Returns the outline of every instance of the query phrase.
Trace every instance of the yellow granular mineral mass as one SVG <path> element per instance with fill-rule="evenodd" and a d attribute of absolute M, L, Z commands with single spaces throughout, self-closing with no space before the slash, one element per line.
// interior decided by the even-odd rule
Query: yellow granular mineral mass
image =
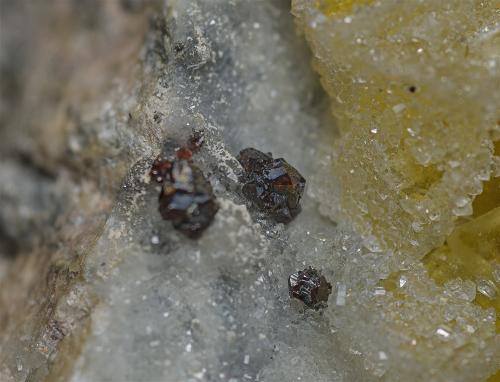
<path fill-rule="evenodd" d="M 495 373 L 500 365 L 500 344 L 498 316 L 500 312 L 500 1 L 446 0 L 372 0 L 293 0 L 293 11 L 314 53 L 314 64 L 330 97 L 336 126 L 340 133 L 331 152 L 332 190 L 340 190 L 338 199 L 320 195 L 322 209 L 335 218 L 349 221 L 363 238 L 366 246 L 372 252 L 390 256 L 393 267 L 389 276 L 381 274 L 376 296 L 384 295 L 384 303 L 365 303 L 362 309 L 371 322 L 381 320 L 376 329 L 381 335 L 356 335 L 362 330 L 346 318 L 344 332 L 360 347 L 370 348 L 365 361 L 368 370 L 378 370 L 370 365 L 382 363 L 378 349 L 393 349 L 389 357 L 384 350 L 384 377 L 391 380 L 480 381 Z M 489 380 L 498 380 L 498 373 Z"/>
<path fill-rule="evenodd" d="M 373 0 L 337 0 L 333 1 L 329 0 L 317 0 L 315 5 L 322 13 L 328 16 L 347 14 L 351 12 L 354 7 L 358 7 L 369 4 L 373 2 Z"/>
<path fill-rule="evenodd" d="M 332 109 L 341 133 L 335 152 L 334 166 L 341 188 L 341 213 L 349 218 L 363 235 L 372 249 L 389 249 L 398 252 L 408 252 L 422 256 L 441 243 L 459 217 L 471 215 L 473 198 L 482 192 L 482 183 L 494 176 L 493 170 L 499 159 L 493 156 L 493 141 L 500 139 L 500 18 L 498 2 L 461 0 L 457 1 L 331 1 L 295 0 L 294 8 L 316 57 L 315 63 L 332 101 Z M 330 10 L 326 15 L 316 8 Z M 335 13 L 336 4 L 342 12 Z"/>
<path fill-rule="evenodd" d="M 484 183 L 483 192 L 473 201 L 473 209 L 474 213 L 472 218 L 458 223 L 443 245 L 435 249 L 425 256 L 423 260 L 431 277 L 439 284 L 443 284 L 458 277 L 474 282 L 478 288 L 474 302 L 485 308 L 495 308 L 497 315 L 497 332 L 500 332 L 500 322 L 498 315 L 500 315 L 500 176 Z"/>

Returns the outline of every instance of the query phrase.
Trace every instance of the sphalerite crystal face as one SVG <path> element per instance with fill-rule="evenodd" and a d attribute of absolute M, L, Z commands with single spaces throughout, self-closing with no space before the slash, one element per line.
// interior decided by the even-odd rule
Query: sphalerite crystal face
<path fill-rule="evenodd" d="M 264 153 L 252 148 L 247 148 L 242 150 L 237 158 L 244 170 L 243 180 L 244 184 L 242 190 L 244 195 L 259 209 L 267 213 L 278 222 L 290 222 L 300 211 L 300 200 L 303 194 L 305 186 L 305 180 L 299 172 L 282 158 L 273 159 L 272 155 Z"/>
<path fill-rule="evenodd" d="M 310 266 L 302 271 L 296 272 L 290 275 L 288 282 L 290 296 L 303 302 L 308 307 L 316 309 L 319 309 L 327 306 L 328 298 L 332 291 L 332 286 L 320 272 Z"/>
<path fill-rule="evenodd" d="M 347 321 L 344 331 L 357 340 L 361 348 L 371 348 L 375 354 L 385 348 L 395 349 L 397 356 L 366 359 L 367 368 L 375 374 L 385 373 L 388 379 L 414 378 L 417 368 L 429 370 L 434 380 L 483 380 L 499 368 L 500 351 L 499 340 L 500 238 L 500 43 L 498 2 L 469 0 L 456 2 L 434 0 L 410 1 L 382 0 L 293 0 L 293 11 L 314 52 L 315 66 L 330 97 L 339 137 L 329 153 L 332 178 L 322 182 L 333 191 L 319 197 L 324 212 L 337 219 L 349 221 L 361 235 L 368 250 L 389 259 L 379 274 L 381 284 L 376 291 L 377 301 L 362 308 L 373 317 L 383 317 L 376 334 L 358 335 L 360 327 Z M 335 200 L 332 184 L 339 187 L 341 196 Z M 378 364 L 385 364 L 381 373 Z"/>
<path fill-rule="evenodd" d="M 159 210 L 163 218 L 172 222 L 175 228 L 192 238 L 196 238 L 209 226 L 218 210 L 218 206 L 209 181 L 205 177 L 199 168 L 192 163 L 190 149 L 181 148 L 177 150 L 175 160 L 164 157 L 157 158 L 153 164 L 150 174 L 153 180 L 163 185 L 159 198 Z"/>

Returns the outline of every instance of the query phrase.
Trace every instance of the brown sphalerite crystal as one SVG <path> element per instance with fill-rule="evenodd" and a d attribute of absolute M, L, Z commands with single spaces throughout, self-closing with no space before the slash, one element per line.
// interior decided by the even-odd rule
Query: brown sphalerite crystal
<path fill-rule="evenodd" d="M 176 155 L 177 159 L 182 160 L 190 160 L 192 157 L 192 152 L 190 149 L 183 147 L 176 149 Z"/>
<path fill-rule="evenodd" d="M 189 150 L 180 148 L 175 159 L 159 158 L 154 161 L 151 173 L 152 178 L 163 185 L 159 199 L 159 210 L 163 219 L 172 221 L 174 227 L 192 238 L 196 238 L 209 226 L 218 210 L 218 206 L 210 183 L 205 177 L 199 168 L 186 158 L 190 158 Z"/>
<path fill-rule="evenodd" d="M 204 138 L 202 132 L 200 131 L 194 131 L 188 139 L 188 140 L 187 144 L 189 149 L 193 152 L 197 152 L 202 146 L 204 142 Z"/>
<path fill-rule="evenodd" d="M 309 267 L 302 271 L 295 272 L 289 276 L 288 283 L 290 296 L 300 300 L 307 306 L 311 308 L 318 309 L 322 307 L 326 307 L 329 296 L 332 292 L 332 288 L 331 284 L 327 282 L 326 278 L 320 274 L 320 272 L 313 268 Z"/>
<path fill-rule="evenodd" d="M 166 157 L 158 156 L 153 163 L 149 174 L 152 180 L 157 182 L 161 184 L 164 180 L 167 175 L 170 171 L 172 166 L 172 162 Z"/>
<path fill-rule="evenodd" d="M 295 168 L 290 165 L 282 158 L 273 159 L 272 154 L 267 154 L 252 148 L 246 148 L 240 152 L 237 158 L 243 168 L 244 172 L 242 179 L 244 183 L 242 190 L 244 195 L 259 209 L 267 213 L 277 221 L 286 223 L 292 220 L 300 211 L 300 200 L 303 194 L 305 186 L 305 179 Z"/>

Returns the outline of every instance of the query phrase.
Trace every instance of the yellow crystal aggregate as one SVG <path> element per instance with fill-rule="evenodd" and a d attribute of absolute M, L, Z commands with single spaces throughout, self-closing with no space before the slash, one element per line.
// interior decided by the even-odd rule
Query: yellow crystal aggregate
<path fill-rule="evenodd" d="M 350 13 L 354 7 L 358 7 L 370 4 L 374 0 L 337 0 L 333 1 L 329 0 L 318 0 L 315 6 L 324 14 L 328 16 L 338 15 Z"/>
<path fill-rule="evenodd" d="M 394 307 L 407 305 L 421 315 L 420 322 L 407 321 L 403 326 L 394 312 L 384 312 L 389 325 L 401 331 L 401 336 L 415 335 L 423 326 L 443 321 L 452 333 L 457 320 L 448 320 L 446 312 L 399 287 L 400 276 L 422 283 L 418 293 L 452 294 L 456 284 L 476 294 L 464 297 L 462 323 L 470 319 L 476 305 L 493 314 L 500 314 L 500 1 L 472 0 L 449 1 L 433 0 L 409 1 L 385 0 L 293 0 L 293 11 L 312 48 L 315 58 L 314 64 L 321 76 L 322 84 L 331 97 L 332 110 L 340 136 L 332 153 L 332 164 L 340 192 L 340 201 L 321 200 L 323 209 L 333 217 L 347 219 L 362 236 L 369 250 L 391 254 L 399 270 L 381 284 L 398 303 L 388 300 Z M 449 378 L 459 378 L 461 363 L 481 362 L 481 340 L 490 341 L 496 355 L 486 363 L 492 372 L 500 362 L 498 353 L 499 339 L 489 328 L 482 333 L 471 331 L 462 345 L 472 351 L 460 362 L 459 346 L 455 347 L 456 374 Z M 412 350 L 422 364 L 442 355 L 432 353 L 427 338 Z M 409 265 L 421 258 L 427 274 L 411 273 Z M 455 303 L 454 312 L 460 311 L 461 303 Z M 431 289 L 434 281 L 438 289 Z"/>
<path fill-rule="evenodd" d="M 494 307 L 497 313 L 497 332 L 500 332 L 500 236 L 500 178 L 495 178 L 484 185 L 484 191 L 474 201 L 473 206 L 474 214 L 471 220 L 459 224 L 447 238 L 445 243 L 425 256 L 423 260 L 432 278 L 439 284 L 443 284 L 448 281 L 459 277 L 466 280 L 470 280 L 476 283 L 479 291 L 474 301 L 484 308 Z"/>
<path fill-rule="evenodd" d="M 303 18 L 306 34 L 318 59 L 314 62 L 322 75 L 322 81 L 332 100 L 332 109 L 342 136 L 337 145 L 336 172 L 342 187 L 341 207 L 365 237 L 372 239 L 371 247 L 417 253 L 421 256 L 441 243 L 451 231 L 458 216 L 471 215 L 472 198 L 482 192 L 482 182 L 492 177 L 493 155 L 493 141 L 499 139 L 500 77 L 498 73 L 500 51 L 499 14 L 493 2 L 457 1 L 411 1 L 402 3 L 393 0 L 378 2 L 371 6 L 355 8 L 358 12 L 349 16 L 325 19 L 320 15 L 311 13 Z M 294 1 L 295 13 L 304 15 L 316 1 Z"/>

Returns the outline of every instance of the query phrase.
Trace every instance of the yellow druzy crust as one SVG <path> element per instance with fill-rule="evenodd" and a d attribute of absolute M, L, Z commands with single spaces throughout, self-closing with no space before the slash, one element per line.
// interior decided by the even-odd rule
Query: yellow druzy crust
<path fill-rule="evenodd" d="M 366 247 L 373 253 L 382 253 L 392 258 L 395 270 L 378 285 L 389 294 L 386 304 L 365 308 L 375 314 L 383 315 L 388 322 L 380 329 L 409 340 L 410 346 L 398 345 L 403 358 L 419 363 L 423 368 L 434 368 L 432 380 L 484 380 L 500 366 L 499 324 L 496 317 L 500 312 L 500 2 L 472 0 L 432 0 L 410 1 L 386 0 L 293 0 L 293 12 L 313 51 L 314 65 L 331 100 L 331 108 L 339 135 L 331 151 L 332 189 L 340 189 L 340 198 L 333 200 L 324 195 L 319 199 L 323 211 L 339 221 L 348 221 L 363 238 Z M 386 373 L 390 381 L 403 377 L 416 380 L 408 364 L 403 366 L 393 362 Z M 447 339 L 438 347 L 428 332 L 437 325 L 437 335 Z M 400 312 L 405 307 L 420 318 L 409 319 Z M 477 314 L 485 314 L 481 329 L 473 322 Z M 407 290 L 410 281 L 415 283 L 412 291 Z"/>

